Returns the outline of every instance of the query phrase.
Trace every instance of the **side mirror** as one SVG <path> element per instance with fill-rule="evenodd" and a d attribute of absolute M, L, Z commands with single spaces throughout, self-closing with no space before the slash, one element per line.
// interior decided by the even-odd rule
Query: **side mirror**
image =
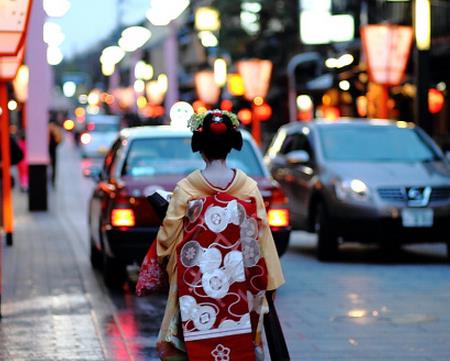
<path fill-rule="evenodd" d="M 83 170 L 83 174 L 84 176 L 92 179 L 96 182 L 97 182 L 100 180 L 101 176 L 101 168 L 100 168 L 96 166 L 91 166 L 84 169 Z"/>
<path fill-rule="evenodd" d="M 286 158 L 288 163 L 292 165 L 306 164 L 310 161 L 310 157 L 308 153 L 306 151 L 302 150 L 295 150 L 297 151 L 292 151 L 286 154 Z"/>

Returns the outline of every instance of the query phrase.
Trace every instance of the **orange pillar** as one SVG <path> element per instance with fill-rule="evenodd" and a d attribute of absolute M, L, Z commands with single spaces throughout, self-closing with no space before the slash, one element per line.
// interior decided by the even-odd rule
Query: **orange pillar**
<path fill-rule="evenodd" d="M 389 93 L 388 89 L 389 89 L 387 85 L 380 85 L 380 106 L 379 111 L 378 118 L 384 119 L 388 119 L 389 117 L 388 100 L 389 102 Z"/>
<path fill-rule="evenodd" d="M 252 104 L 252 128 L 251 126 L 252 135 L 254 139 L 258 146 L 261 146 L 261 133 L 260 120 L 255 112 L 255 106 L 256 105 Z"/>
<path fill-rule="evenodd" d="M 13 216 L 11 186 L 10 163 L 10 151 L 9 128 L 9 121 L 7 104 L 8 102 L 7 88 L 6 83 L 0 81 L 0 106 L 2 110 L 0 117 L 1 135 L 2 168 L 2 187 L 3 205 L 2 203 L 3 211 L 3 227 L 6 238 L 7 245 L 12 245 L 13 220 Z"/>

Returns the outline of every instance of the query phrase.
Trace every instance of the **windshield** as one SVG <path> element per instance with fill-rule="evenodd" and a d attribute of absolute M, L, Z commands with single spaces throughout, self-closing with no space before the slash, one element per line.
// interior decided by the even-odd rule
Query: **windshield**
<path fill-rule="evenodd" d="M 338 161 L 364 161 L 375 162 L 379 161 L 402 162 L 428 161 L 440 158 L 433 149 L 428 145 L 417 131 L 411 128 L 401 128 L 390 126 L 334 126 L 319 129 L 319 135 L 324 156 L 327 160 Z"/>
<path fill-rule="evenodd" d="M 133 140 L 130 147 L 122 173 L 122 175 L 141 176 L 168 175 L 186 175 L 197 169 L 204 169 L 204 163 L 199 153 L 193 153 L 190 145 L 191 139 L 186 137 L 174 137 L 170 138 L 162 138 L 140 139 Z M 248 141 L 244 141 L 243 147 L 241 151 L 232 150 L 227 159 L 227 164 L 232 168 L 238 168 L 244 171 L 248 176 L 263 176 L 261 165 L 251 145 Z"/>

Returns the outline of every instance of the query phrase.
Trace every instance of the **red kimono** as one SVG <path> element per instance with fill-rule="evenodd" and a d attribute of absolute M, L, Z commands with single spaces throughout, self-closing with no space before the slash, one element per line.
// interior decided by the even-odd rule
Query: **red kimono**
<path fill-rule="evenodd" d="M 254 199 L 240 200 L 225 193 L 218 194 L 190 201 L 188 214 L 184 222 L 184 239 L 177 247 L 178 293 L 184 339 L 189 359 L 219 361 L 238 360 L 247 361 L 256 360 L 254 339 L 261 314 L 261 308 L 267 284 L 267 271 L 265 262 L 261 255 L 258 240 L 258 224 L 256 216 L 256 203 Z"/>

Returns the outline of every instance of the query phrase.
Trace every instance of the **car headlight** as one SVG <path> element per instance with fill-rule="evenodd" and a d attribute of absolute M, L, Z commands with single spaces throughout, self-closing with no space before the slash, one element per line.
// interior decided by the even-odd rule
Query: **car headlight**
<path fill-rule="evenodd" d="M 354 179 L 350 180 L 336 181 L 335 184 L 335 189 L 337 198 L 341 200 L 350 200 L 348 199 L 359 201 L 366 201 L 370 199 L 370 191 L 367 185 L 362 181 L 358 179 Z"/>

